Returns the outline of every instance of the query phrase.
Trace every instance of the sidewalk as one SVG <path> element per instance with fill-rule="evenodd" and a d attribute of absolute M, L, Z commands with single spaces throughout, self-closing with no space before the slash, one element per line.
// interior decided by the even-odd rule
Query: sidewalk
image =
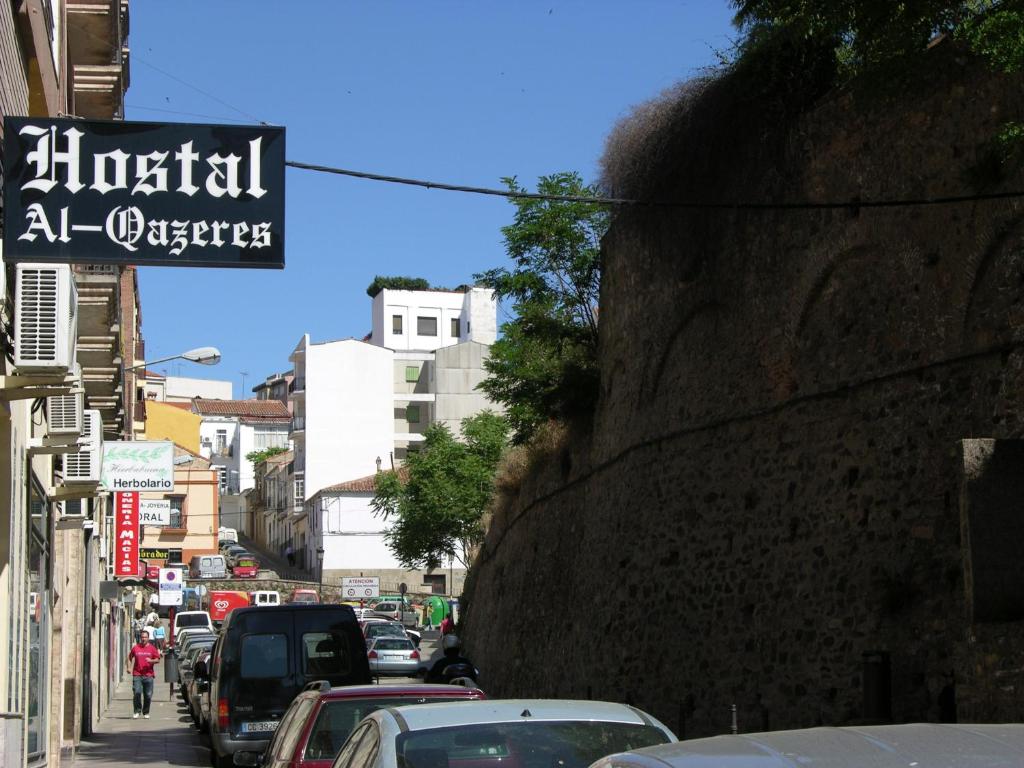
<path fill-rule="evenodd" d="M 176 693 L 172 701 L 169 695 L 169 684 L 162 682 L 162 675 L 158 673 L 149 720 L 132 718 L 132 691 L 130 678 L 115 691 L 115 702 L 103 716 L 93 735 L 83 739 L 72 764 L 78 768 L 145 768 L 149 766 L 189 766 L 205 768 L 210 765 L 209 750 L 193 725 L 186 707 Z"/>

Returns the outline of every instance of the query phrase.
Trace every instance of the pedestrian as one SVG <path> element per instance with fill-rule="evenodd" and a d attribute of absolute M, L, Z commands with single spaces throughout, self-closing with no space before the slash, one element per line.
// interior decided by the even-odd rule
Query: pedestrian
<path fill-rule="evenodd" d="M 126 663 L 132 675 L 133 691 L 133 719 L 137 719 L 140 715 L 149 720 L 155 673 L 154 666 L 161 661 L 161 653 L 154 645 L 149 642 L 150 636 L 148 631 L 144 629 L 141 634 L 139 643 L 133 646 L 128 655 Z"/>
<path fill-rule="evenodd" d="M 294 567 L 295 563 L 295 557 L 293 549 L 290 543 L 286 548 L 285 552 L 289 567 Z"/>
<path fill-rule="evenodd" d="M 446 614 L 442 620 L 440 626 L 440 631 L 442 636 L 448 635 L 453 633 L 455 628 L 450 614 Z"/>
<path fill-rule="evenodd" d="M 133 644 L 139 642 L 141 632 L 145 626 L 143 615 L 141 610 L 136 610 L 134 619 L 132 623 L 133 637 Z"/>
<path fill-rule="evenodd" d="M 426 630 L 433 630 L 432 613 L 432 607 L 429 603 L 424 606 L 424 626 Z"/>
<path fill-rule="evenodd" d="M 160 619 L 159 615 L 156 610 L 151 610 L 149 614 L 147 614 L 145 621 L 146 625 L 152 628 L 159 623 Z"/>
<path fill-rule="evenodd" d="M 155 645 L 162 652 L 164 652 L 166 632 L 163 622 L 161 621 L 155 625 L 152 637 Z"/>

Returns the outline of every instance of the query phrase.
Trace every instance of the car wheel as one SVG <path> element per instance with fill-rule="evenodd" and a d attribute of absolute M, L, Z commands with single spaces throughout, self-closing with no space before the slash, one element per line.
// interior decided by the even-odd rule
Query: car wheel
<path fill-rule="evenodd" d="M 219 755 L 216 751 L 216 749 L 211 749 L 211 758 L 212 768 L 234 768 L 233 755 Z"/>

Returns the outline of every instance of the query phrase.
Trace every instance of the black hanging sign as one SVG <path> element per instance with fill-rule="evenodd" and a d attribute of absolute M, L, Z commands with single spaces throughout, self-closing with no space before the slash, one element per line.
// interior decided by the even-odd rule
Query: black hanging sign
<path fill-rule="evenodd" d="M 4 260 L 9 261 L 216 267 L 284 268 L 284 190 L 285 130 L 279 127 L 237 126 L 4 117 Z"/>

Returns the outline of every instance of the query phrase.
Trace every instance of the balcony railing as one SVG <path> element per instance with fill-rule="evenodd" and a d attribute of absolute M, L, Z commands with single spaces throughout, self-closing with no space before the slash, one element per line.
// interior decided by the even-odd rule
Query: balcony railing
<path fill-rule="evenodd" d="M 305 428 L 305 420 L 304 416 L 294 416 L 292 420 L 292 431 L 303 431 Z"/>
<path fill-rule="evenodd" d="M 289 392 L 301 392 L 305 390 L 305 377 L 298 377 L 293 379 L 288 388 Z"/>

